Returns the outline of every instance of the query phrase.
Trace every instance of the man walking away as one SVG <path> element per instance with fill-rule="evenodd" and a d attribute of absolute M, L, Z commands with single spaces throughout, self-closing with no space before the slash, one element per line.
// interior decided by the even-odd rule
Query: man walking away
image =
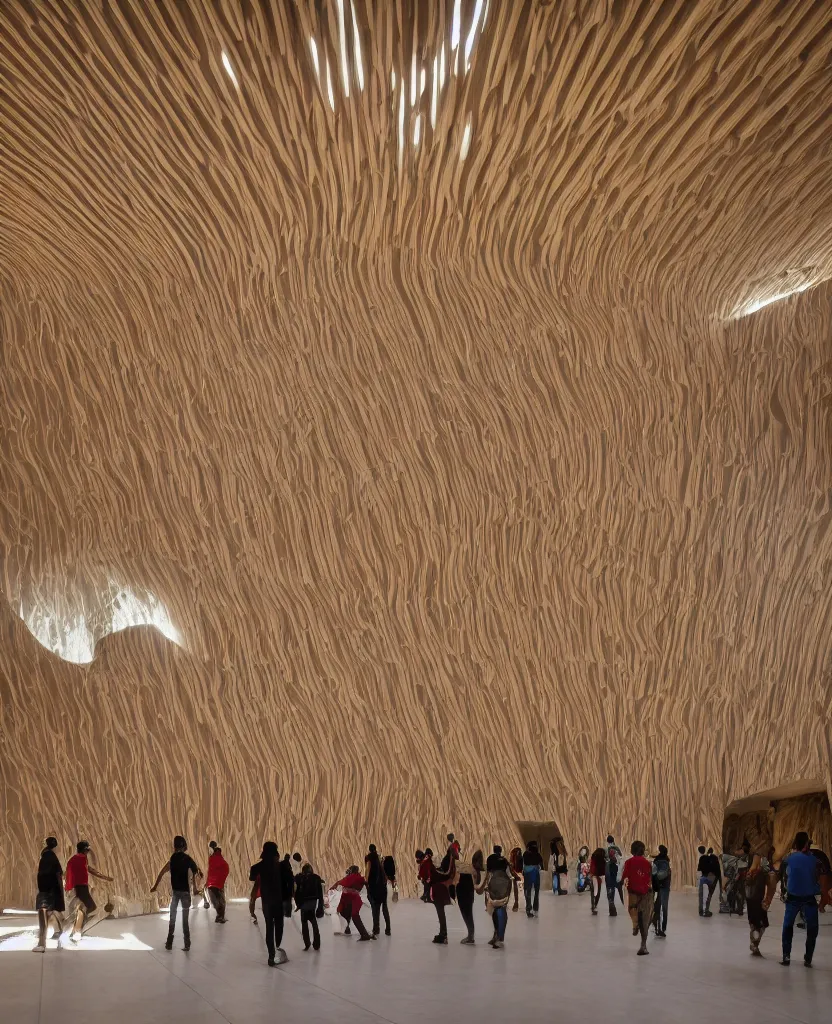
<path fill-rule="evenodd" d="M 750 932 L 750 950 L 752 956 L 762 957 L 759 947 L 763 935 L 769 924 L 767 913 L 776 890 L 777 876 L 773 866 L 774 847 L 767 852 L 767 856 L 755 855 L 745 880 L 746 892 L 746 909 Z"/>
<path fill-rule="evenodd" d="M 818 931 L 818 908 L 816 898 L 820 891 L 819 876 L 820 863 L 811 853 L 809 847 L 809 835 L 805 832 L 799 832 L 796 836 L 791 853 L 785 858 L 786 904 L 782 936 L 782 956 L 781 965 L 789 967 L 795 920 L 802 909 L 806 925 L 806 943 L 804 961 L 805 967 L 811 967 Z"/>
<path fill-rule="evenodd" d="M 320 933 L 317 919 L 324 916 L 323 893 L 323 887 L 321 878 L 313 872 L 312 866 L 308 863 L 303 865 L 300 875 L 296 878 L 294 899 L 301 915 L 301 926 L 305 952 L 310 949 L 309 925 L 312 926 L 313 938 L 311 944 L 315 951 L 320 950 Z"/>
<path fill-rule="evenodd" d="M 92 851 L 88 841 L 79 841 L 76 847 L 77 853 L 68 861 L 65 879 L 65 888 L 67 892 L 73 891 L 79 904 L 70 936 L 70 941 L 79 942 L 85 926 L 89 929 L 96 923 L 98 918 L 93 919 L 92 915 L 96 912 L 97 906 L 89 891 L 89 875 L 104 881 L 113 881 L 112 877 L 98 872 L 88 862 L 88 856 Z"/>
<path fill-rule="evenodd" d="M 656 935 L 660 937 L 666 937 L 666 931 L 672 874 L 668 852 L 666 846 L 660 845 L 658 849 L 658 856 L 653 860 L 652 869 L 652 878 L 654 894 L 654 920 Z"/>
<path fill-rule="evenodd" d="M 287 897 L 284 887 L 282 864 L 276 843 L 267 840 L 262 847 L 261 860 L 251 867 L 249 880 L 259 884 L 262 911 L 266 928 L 266 941 L 268 956 L 268 966 L 275 967 L 288 962 L 288 958 L 281 946 L 284 924 L 284 901 Z M 288 888 L 288 898 L 291 899 L 292 888 Z"/>
<path fill-rule="evenodd" d="M 699 857 L 697 868 L 700 874 L 698 885 L 699 916 L 706 917 L 712 917 L 713 913 L 709 910 L 716 884 L 716 878 L 713 867 L 712 855 L 707 854 L 704 845 L 698 847 Z"/>
<path fill-rule="evenodd" d="M 527 917 L 532 918 L 539 912 L 540 873 L 543 861 L 535 841 L 530 841 L 525 852 L 522 857 L 522 868 Z"/>
<path fill-rule="evenodd" d="M 645 844 L 636 840 L 631 846 L 631 856 L 624 865 L 622 880 L 628 891 L 628 909 L 633 925 L 633 935 L 641 935 L 641 944 L 637 955 L 648 955 L 647 944 L 647 937 L 653 912 L 652 875 L 650 862 L 644 857 Z"/>
<path fill-rule="evenodd" d="M 202 879 L 202 872 L 187 852 L 187 842 L 183 836 L 177 834 L 173 841 L 174 851 L 169 860 L 160 871 L 150 891 L 155 893 L 164 875 L 170 872 L 170 882 L 172 893 L 170 908 L 169 929 L 165 947 L 168 951 L 172 950 L 176 922 L 177 910 L 181 905 L 182 911 L 183 949 L 186 953 L 191 947 L 189 924 L 189 913 L 191 905 L 191 886 L 197 896 L 197 878 Z"/>
<path fill-rule="evenodd" d="M 44 848 L 41 854 L 37 874 L 37 890 L 36 905 L 39 921 L 39 931 L 38 942 L 32 951 L 45 953 L 49 918 L 54 917 L 56 922 L 55 931 L 59 949 L 61 945 L 61 935 L 65 905 L 62 881 L 62 869 L 55 851 L 59 841 L 54 837 L 50 837 L 45 840 Z"/>
<path fill-rule="evenodd" d="M 208 860 L 207 876 L 205 888 L 216 913 L 215 923 L 226 923 L 225 913 L 226 907 L 226 899 L 224 891 L 225 882 L 229 873 L 229 866 L 223 857 L 221 848 L 212 842 L 213 851 Z"/>
<path fill-rule="evenodd" d="M 616 844 L 613 836 L 608 834 L 607 838 L 605 879 L 610 916 L 617 916 L 617 911 L 615 905 L 616 890 L 623 902 L 623 897 L 621 893 L 621 881 L 619 877 L 620 864 L 623 859 L 622 851 Z"/>

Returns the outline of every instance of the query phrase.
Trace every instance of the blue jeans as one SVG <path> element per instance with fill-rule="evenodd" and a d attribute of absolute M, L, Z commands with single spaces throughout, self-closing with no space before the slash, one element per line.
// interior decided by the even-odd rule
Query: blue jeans
<path fill-rule="evenodd" d="M 716 885 L 716 878 L 712 875 L 701 875 L 698 882 L 698 889 L 699 907 L 700 915 L 709 909 L 711 901 Z M 704 890 L 707 889 L 707 900 L 704 899 Z"/>
<path fill-rule="evenodd" d="M 499 941 L 503 941 L 504 939 L 508 916 L 506 906 L 494 908 L 492 912 L 492 918 L 495 930 L 495 938 Z"/>
<path fill-rule="evenodd" d="M 783 959 L 790 959 L 794 926 L 797 917 L 802 910 L 806 925 L 806 944 L 804 958 L 806 962 L 812 962 L 819 926 L 817 899 L 813 896 L 806 897 L 787 895 L 782 935 L 782 943 Z"/>
<path fill-rule="evenodd" d="M 670 889 L 669 887 L 658 889 L 655 894 L 655 905 L 654 922 L 657 932 L 665 932 L 667 924 Z"/>
<path fill-rule="evenodd" d="M 527 913 L 539 911 L 540 870 L 538 866 L 525 866 L 523 870 L 524 889 Z"/>
<path fill-rule="evenodd" d="M 168 942 L 172 942 L 175 926 L 178 906 L 182 908 L 182 917 L 183 937 L 186 943 L 190 944 L 189 917 L 189 912 L 191 905 L 191 895 L 190 891 L 173 891 L 169 911 L 169 925 Z"/>

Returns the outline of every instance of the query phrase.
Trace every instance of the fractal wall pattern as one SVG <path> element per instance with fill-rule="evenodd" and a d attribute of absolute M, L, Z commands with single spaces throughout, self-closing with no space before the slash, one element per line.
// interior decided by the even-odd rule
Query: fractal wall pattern
<path fill-rule="evenodd" d="M 832 173 L 832 24 L 828 5 L 811 3 L 480 0 L 192 0 L 188 4 L 126 0 L 1 0 L 0 26 L 0 905 L 30 904 L 41 838 L 89 839 L 122 897 L 142 898 L 174 832 L 184 832 L 199 860 L 212 837 L 224 846 L 237 896 L 265 837 L 308 855 L 330 878 L 374 843 L 409 865 L 413 849 L 454 829 L 467 846 L 514 840 L 517 821 L 558 821 L 571 851 L 606 835 L 669 845 L 679 881 L 693 881 L 696 842 L 718 843 L 729 802 L 801 778 L 830 790 L 832 578 Z"/>

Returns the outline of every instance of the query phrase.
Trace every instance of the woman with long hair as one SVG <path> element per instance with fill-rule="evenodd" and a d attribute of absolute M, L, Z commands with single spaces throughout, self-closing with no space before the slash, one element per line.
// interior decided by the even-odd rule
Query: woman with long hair
<path fill-rule="evenodd" d="M 462 860 L 459 855 L 455 855 L 457 905 L 467 929 L 467 936 L 461 940 L 461 944 L 475 945 L 475 930 L 473 910 L 475 898 L 475 888 L 480 883 L 483 870 L 483 855 L 481 850 L 477 850 L 472 857 L 470 862 Z"/>
<path fill-rule="evenodd" d="M 372 916 L 372 932 L 374 936 L 380 934 L 380 918 L 383 913 L 385 925 L 385 936 L 391 936 L 390 916 L 387 903 L 388 891 L 388 879 L 375 845 L 370 844 L 368 853 L 365 858 L 365 872 L 367 893 L 371 908 Z"/>

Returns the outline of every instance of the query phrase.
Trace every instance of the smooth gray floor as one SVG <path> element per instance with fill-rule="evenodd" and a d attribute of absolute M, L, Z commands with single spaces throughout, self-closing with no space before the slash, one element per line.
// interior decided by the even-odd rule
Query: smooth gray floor
<path fill-rule="evenodd" d="M 802 967 L 803 932 L 796 932 L 793 966 L 786 970 L 777 964 L 782 905 L 777 903 L 763 946 L 765 960 L 750 958 L 745 920 L 697 917 L 694 894 L 672 894 L 667 940 L 650 937 L 651 956 L 638 958 L 627 915 L 590 917 L 588 897 L 573 895 L 561 898 L 545 893 L 539 918 L 529 921 L 522 912 L 510 913 L 505 951 L 489 948 L 489 918 L 478 904 L 476 947 L 459 946 L 463 930 L 457 909 L 449 907 L 450 941 L 447 947 L 431 944 L 436 925 L 433 908 L 411 900 L 392 905 L 393 937 L 363 944 L 333 934 L 329 917 L 322 921 L 323 951 L 304 953 L 298 930 L 289 921 L 284 945 L 291 962 L 279 969 L 267 969 L 261 929 L 251 923 L 244 903 L 230 903 L 227 926 L 213 924 L 213 912 L 192 911 L 192 951 L 165 952 L 166 918 L 157 916 L 102 922 L 78 949 L 33 954 L 31 936 L 15 934 L 15 928 L 34 926 L 34 919 L 0 919 L 0 1018 L 13 1024 L 95 1023 L 256 1024 L 261 1021 L 420 1024 L 434 1020 L 495 1022 L 556 1021 L 613 1024 L 618 1021 L 705 1022 L 724 1020 L 734 1024 L 831 1020 L 832 1003 L 832 912 L 822 917 L 814 971 Z"/>

